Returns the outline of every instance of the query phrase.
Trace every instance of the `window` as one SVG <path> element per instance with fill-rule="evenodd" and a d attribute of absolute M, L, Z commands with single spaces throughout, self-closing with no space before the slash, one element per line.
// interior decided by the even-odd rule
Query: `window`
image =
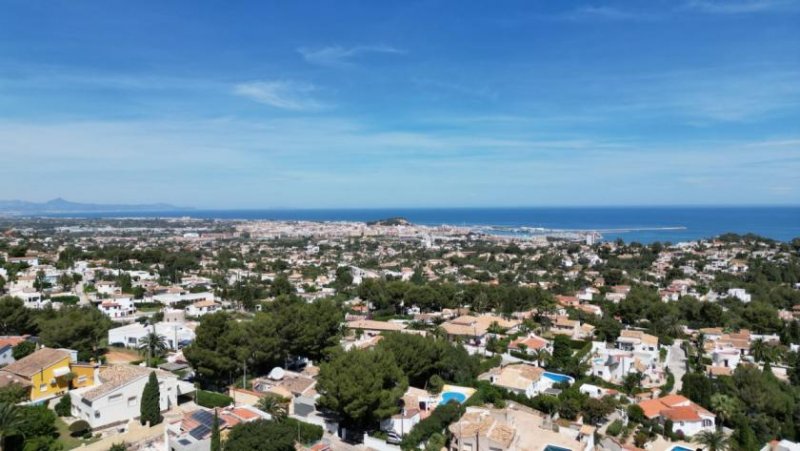
<path fill-rule="evenodd" d="M 39 390 L 42 392 L 46 392 L 48 389 L 48 385 L 46 384 L 40 384 Z"/>
<path fill-rule="evenodd" d="M 78 384 L 82 384 L 86 383 L 87 379 L 87 377 L 85 376 L 80 376 L 79 378 L 78 376 L 77 382 Z"/>
<path fill-rule="evenodd" d="M 114 394 L 116 395 L 111 395 L 109 398 L 109 403 L 114 403 L 120 401 L 122 397 L 122 394 Z"/>
<path fill-rule="evenodd" d="M 131 396 L 133 397 L 129 397 L 127 401 L 128 407 L 132 407 L 136 405 L 137 397 L 138 396 Z"/>

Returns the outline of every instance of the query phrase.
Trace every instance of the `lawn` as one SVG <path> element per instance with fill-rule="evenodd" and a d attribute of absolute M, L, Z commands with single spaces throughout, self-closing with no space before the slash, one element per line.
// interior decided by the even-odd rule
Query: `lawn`
<path fill-rule="evenodd" d="M 93 438 L 86 440 L 76 437 L 72 437 L 68 428 L 68 426 L 61 418 L 57 418 L 55 424 L 59 434 L 58 441 L 60 443 L 68 450 L 78 448 L 85 444 L 89 444 L 98 441 L 98 438 Z"/>

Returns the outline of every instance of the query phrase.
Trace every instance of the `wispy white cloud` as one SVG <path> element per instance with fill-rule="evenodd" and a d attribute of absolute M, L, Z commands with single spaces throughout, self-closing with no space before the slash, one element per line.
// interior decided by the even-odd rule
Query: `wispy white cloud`
<path fill-rule="evenodd" d="M 689 0 L 686 5 L 687 8 L 707 13 L 716 14 L 736 14 L 800 11 L 800 2 L 796 0 Z"/>
<path fill-rule="evenodd" d="M 648 12 L 623 9 L 610 6 L 594 6 L 590 5 L 581 7 L 567 13 L 565 17 L 570 20 L 580 21 L 587 20 L 622 21 L 643 20 L 652 20 L 656 18 L 655 14 Z"/>
<path fill-rule="evenodd" d="M 381 45 L 366 45 L 350 47 L 344 47 L 336 45 L 313 49 L 302 47 L 297 50 L 307 62 L 318 65 L 331 67 L 352 65 L 355 58 L 359 56 L 372 53 L 385 54 L 402 54 L 406 51 L 391 46 Z"/>
<path fill-rule="evenodd" d="M 710 70 L 697 73 L 679 73 L 668 76 L 652 85 L 647 95 L 652 96 L 648 103 L 655 109 L 665 108 L 702 121 L 729 122 L 739 122 L 762 118 L 773 113 L 797 108 L 800 104 L 800 71 L 780 69 L 763 69 L 738 73 L 732 70 Z"/>
<path fill-rule="evenodd" d="M 233 90 L 234 94 L 250 99 L 257 102 L 281 109 L 296 111 L 313 111 L 322 109 L 327 106 L 315 99 L 312 94 L 318 89 L 312 84 L 303 82 L 285 80 L 274 80 L 270 81 L 252 81 L 235 85 Z"/>
<path fill-rule="evenodd" d="M 508 205 L 604 203 L 610 197 L 621 203 L 725 203 L 799 200 L 797 191 L 776 190 L 767 188 L 794 186 L 798 183 L 797 136 L 782 136 L 771 141 L 687 142 L 669 146 L 641 142 L 618 142 L 564 132 L 560 137 L 544 140 L 526 129 L 501 133 L 489 126 L 476 128 L 468 133 L 461 131 L 428 130 L 402 131 L 382 128 L 353 119 L 312 116 L 255 120 L 227 119 L 170 121 L 114 121 L 41 123 L 0 120 L 0 142 L 8 163 L 0 167 L 0 191 L 10 198 L 47 199 L 58 195 L 77 200 L 108 202 L 166 201 L 177 204 L 226 208 L 281 206 L 356 206 L 419 205 L 421 197 L 430 205 L 454 205 L 454 192 L 459 203 L 494 205 L 501 196 Z M 29 177 L 47 181 L 34 186 L 18 183 Z M 629 189 L 631 185 L 648 187 L 646 191 Z M 397 185 L 411 187 L 398 192 Z M 210 190 L 208 179 L 217 181 Z"/>

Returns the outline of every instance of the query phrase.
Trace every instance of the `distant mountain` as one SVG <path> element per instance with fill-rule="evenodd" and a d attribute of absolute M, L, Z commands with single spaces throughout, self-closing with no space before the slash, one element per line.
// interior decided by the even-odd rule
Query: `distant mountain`
<path fill-rule="evenodd" d="M 79 213 L 102 212 L 123 212 L 138 211 L 149 212 L 153 211 L 190 210 L 186 208 L 178 207 L 168 204 L 163 203 L 149 204 L 99 204 L 71 202 L 62 198 L 57 198 L 46 202 L 40 203 L 17 200 L 0 200 L 0 214 L 13 215 L 29 215 L 53 213 Z"/>

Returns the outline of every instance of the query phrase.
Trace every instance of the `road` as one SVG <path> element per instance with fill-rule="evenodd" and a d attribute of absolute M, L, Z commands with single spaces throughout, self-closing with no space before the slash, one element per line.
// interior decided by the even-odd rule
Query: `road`
<path fill-rule="evenodd" d="M 671 347 L 667 366 L 674 376 L 675 378 L 675 382 L 673 392 L 679 391 L 682 387 L 682 378 L 686 371 L 686 360 L 687 362 L 686 354 L 681 346 L 683 340 L 676 340 Z"/>

